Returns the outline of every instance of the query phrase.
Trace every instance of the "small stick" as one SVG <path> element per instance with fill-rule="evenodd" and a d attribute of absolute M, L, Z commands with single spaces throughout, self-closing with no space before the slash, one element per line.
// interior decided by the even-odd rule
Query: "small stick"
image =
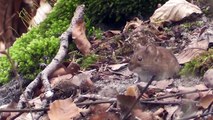
<path fill-rule="evenodd" d="M 149 81 L 145 87 L 146 88 L 141 89 L 143 90 L 140 89 L 141 88 L 138 84 L 138 87 L 141 91 L 141 92 L 137 99 L 135 100 L 131 107 L 127 112 L 122 119 L 122 120 L 126 120 L 128 117 L 130 113 L 135 106 L 139 101 L 140 99 L 146 91 L 147 90 L 149 86 L 155 78 L 155 76 L 152 76 L 151 80 Z"/>

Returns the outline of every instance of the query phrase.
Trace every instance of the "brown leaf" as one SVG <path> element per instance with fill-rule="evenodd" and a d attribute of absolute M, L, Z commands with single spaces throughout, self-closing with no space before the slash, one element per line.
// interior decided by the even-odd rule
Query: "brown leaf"
<path fill-rule="evenodd" d="M 51 78 L 60 76 L 65 75 L 67 74 L 66 69 L 66 67 L 64 65 L 60 64 L 56 70 L 51 74 L 49 78 L 51 79 Z"/>
<path fill-rule="evenodd" d="M 0 115 L 1 120 L 5 120 L 8 119 L 9 120 L 12 116 L 13 118 L 13 113 L 11 112 L 1 112 Z M 6 105 L 0 106 L 0 109 L 16 109 L 17 105 L 17 103 L 13 102 L 10 103 Z"/>
<path fill-rule="evenodd" d="M 137 98 L 138 97 L 140 93 L 137 86 L 133 85 L 134 86 L 129 86 L 126 91 L 125 94 L 127 96 L 132 96 Z"/>
<path fill-rule="evenodd" d="M 80 68 L 79 64 L 73 62 L 69 62 L 71 63 L 66 67 L 66 72 L 70 74 L 74 75 L 79 72 Z"/>
<path fill-rule="evenodd" d="M 142 26 L 140 25 L 144 22 L 142 21 L 138 18 L 136 17 L 135 19 L 130 21 L 131 22 L 127 22 L 123 30 L 123 33 L 126 33 L 131 30 L 135 29 L 140 26 Z"/>
<path fill-rule="evenodd" d="M 213 103 L 213 95 L 208 95 L 206 96 L 201 98 L 199 102 L 199 105 L 205 109 L 207 109 L 209 106 L 210 105 Z"/>
<path fill-rule="evenodd" d="M 156 10 L 155 11 L 154 13 L 150 18 L 151 23 L 155 23 L 160 24 L 165 22 L 166 21 L 179 21 L 186 17 L 187 17 L 194 13 L 201 14 L 202 12 L 199 7 L 190 3 L 185 0 L 170 0 L 167 2 L 162 6 Z"/>
<path fill-rule="evenodd" d="M 182 100 L 182 104 L 180 106 L 175 112 L 173 118 L 174 119 L 179 119 L 187 117 L 194 115 L 196 115 L 196 114 L 198 111 L 198 107 L 196 105 L 197 102 L 189 100 Z"/>
<path fill-rule="evenodd" d="M 157 81 L 156 85 L 155 86 L 160 89 L 164 90 L 170 85 L 174 82 L 173 81 L 172 79 L 170 80 L 165 80 Z"/>
<path fill-rule="evenodd" d="M 51 82 L 51 87 L 52 87 L 55 88 L 53 87 L 60 85 L 58 84 L 63 84 L 64 81 L 70 81 L 70 84 L 72 84 L 71 80 L 72 80 L 73 75 L 69 74 L 65 75 L 64 75 L 57 77 L 53 78 L 49 81 Z"/>
<path fill-rule="evenodd" d="M 135 109 L 134 111 L 133 109 L 133 114 L 137 119 L 142 120 L 155 120 L 155 118 L 153 114 L 154 113 L 148 112 L 143 112 L 143 111 L 139 109 Z"/>
<path fill-rule="evenodd" d="M 73 26 L 72 34 L 72 38 L 74 41 L 77 47 L 84 55 L 88 55 L 89 54 L 91 50 L 90 51 L 91 45 L 86 36 L 85 31 L 85 24 L 83 20 L 83 19 L 79 21 L 78 21 L 76 25 Z"/>
<path fill-rule="evenodd" d="M 207 48 L 208 48 L 209 42 L 208 40 L 202 40 L 200 41 L 196 41 L 189 44 L 190 45 L 186 47 L 180 54 L 176 55 L 177 61 L 178 59 L 179 64 L 183 64 L 190 61 L 194 58 L 200 55 L 201 53 L 206 52 Z"/>
<path fill-rule="evenodd" d="M 91 116 L 89 120 L 104 120 L 102 119 L 107 120 L 119 120 L 117 115 L 114 113 L 106 112 L 107 110 L 108 108 L 109 110 L 110 104 L 108 103 L 104 104 L 100 104 L 92 106 L 90 108 L 91 111 L 90 111 L 92 115 Z"/>
<path fill-rule="evenodd" d="M 105 32 L 104 31 L 103 35 L 108 38 L 113 37 L 113 36 L 121 34 L 121 31 L 119 30 L 109 30 Z"/>
<path fill-rule="evenodd" d="M 178 108 L 178 106 L 166 106 L 164 107 L 165 109 L 168 113 L 168 115 L 166 117 L 167 120 L 171 120 L 174 113 Z"/>
<path fill-rule="evenodd" d="M 69 98 L 68 99 L 62 100 L 57 100 L 50 104 L 50 110 L 48 111 L 48 115 L 50 119 L 51 120 L 71 120 L 75 118 L 78 118 L 80 115 L 80 111 L 81 113 L 82 109 L 78 108 L 74 102 Z"/>
<path fill-rule="evenodd" d="M 120 120 L 116 114 L 115 113 L 105 112 L 101 112 L 103 113 L 94 114 L 88 119 L 90 120 Z"/>
<path fill-rule="evenodd" d="M 178 86 L 179 91 L 182 92 L 189 92 L 197 90 L 195 87 L 190 87 Z M 193 94 L 188 94 L 184 95 L 184 98 L 187 98 L 193 100 L 197 99 L 199 97 L 199 93 L 191 93 Z"/>

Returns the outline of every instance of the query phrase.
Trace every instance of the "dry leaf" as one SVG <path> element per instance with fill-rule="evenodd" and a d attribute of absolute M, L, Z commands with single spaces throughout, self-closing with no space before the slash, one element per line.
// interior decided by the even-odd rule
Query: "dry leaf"
<path fill-rule="evenodd" d="M 161 24 L 167 21 L 167 22 L 172 21 L 170 22 L 175 21 L 179 21 L 186 17 L 187 17 L 194 13 L 199 14 L 203 13 L 202 12 L 198 6 L 197 8 L 197 6 L 190 3 L 185 0 L 169 0 L 169 1 L 164 4 L 164 5 L 157 9 L 154 13 L 150 18 L 151 23 L 154 23 Z"/>
<path fill-rule="evenodd" d="M 8 120 L 12 117 L 13 117 L 13 114 L 15 113 L 11 112 L 1 112 L 0 115 L 0 119 L 3 120 L 9 119 Z M 0 109 L 16 109 L 17 105 L 17 103 L 13 102 L 10 103 L 5 105 L 0 106 Z"/>
<path fill-rule="evenodd" d="M 90 120 L 103 120 L 103 118 L 106 120 L 119 120 L 118 116 L 114 113 L 108 112 L 106 112 L 109 108 L 111 104 L 107 103 L 103 104 L 100 104 L 92 106 L 90 106 L 90 111 L 92 115 L 91 116 L 89 119 Z"/>
<path fill-rule="evenodd" d="M 50 119 L 51 120 L 73 120 L 74 118 L 78 118 L 80 116 L 80 112 L 82 112 L 82 109 L 78 108 L 74 102 L 69 98 L 68 99 L 62 100 L 57 100 L 50 104 L 50 110 L 48 111 L 48 115 Z"/>
<path fill-rule="evenodd" d="M 143 21 L 142 21 L 138 18 L 136 17 L 135 19 L 129 22 L 127 22 L 123 30 L 123 33 L 126 33 L 130 30 L 136 29 L 138 27 L 142 25 Z"/>
<path fill-rule="evenodd" d="M 166 106 L 164 107 L 165 109 L 168 113 L 167 117 L 166 115 L 166 120 L 172 120 L 172 117 L 174 113 L 178 108 L 178 106 Z"/>
<path fill-rule="evenodd" d="M 36 26 L 46 19 L 48 12 L 49 14 L 52 9 L 52 7 L 49 3 L 49 2 L 42 0 L 40 2 L 40 7 L 36 10 L 36 14 L 31 20 L 29 24 L 30 28 Z"/>
<path fill-rule="evenodd" d="M 132 96 L 137 98 L 138 97 L 140 93 L 137 86 L 135 85 L 131 86 L 129 86 L 126 91 L 125 94 L 127 96 Z"/>
<path fill-rule="evenodd" d="M 121 31 L 119 30 L 109 30 L 105 32 L 104 31 L 103 35 L 108 38 L 113 37 L 113 36 L 121 34 Z"/>
<path fill-rule="evenodd" d="M 155 86 L 160 89 L 165 90 L 168 86 L 172 84 L 174 80 L 170 79 L 171 80 L 165 80 L 157 81 L 156 85 Z"/>
<path fill-rule="evenodd" d="M 134 116 L 136 116 L 134 117 L 138 119 L 136 120 L 155 120 L 155 118 L 153 114 L 154 113 L 148 112 L 143 112 L 143 111 L 139 109 L 136 109 L 132 111 Z"/>
<path fill-rule="evenodd" d="M 179 119 L 180 119 L 191 116 L 196 115 L 198 111 L 198 107 L 196 105 L 197 102 L 189 100 L 182 100 L 182 104 L 180 106 L 175 112 L 173 118 L 174 120 Z"/>
<path fill-rule="evenodd" d="M 121 69 L 128 65 L 128 63 L 124 63 L 120 64 L 116 64 L 107 66 L 110 68 L 114 71 Z"/>
<path fill-rule="evenodd" d="M 86 36 L 85 32 L 86 28 L 85 30 L 85 24 L 83 20 L 84 19 L 80 20 L 76 23 L 77 24 L 73 26 L 72 34 L 72 38 L 74 41 L 77 47 L 84 55 L 88 55 L 89 54 L 91 50 L 90 51 L 91 45 Z"/>
<path fill-rule="evenodd" d="M 212 95 L 208 95 L 206 96 L 201 98 L 199 102 L 199 105 L 203 107 L 205 109 L 207 109 L 213 102 L 213 95 L 211 94 Z"/>
<path fill-rule="evenodd" d="M 190 87 L 178 86 L 178 90 L 181 92 L 189 92 L 197 90 L 195 87 Z M 185 93 L 184 98 L 187 98 L 193 100 L 197 99 L 199 97 L 199 93 L 198 92 L 194 92 L 196 93 L 186 94 Z"/>
<path fill-rule="evenodd" d="M 67 74 L 66 69 L 66 67 L 62 65 L 60 65 L 49 77 L 50 79 L 56 77 L 60 76 L 65 75 Z"/>
<path fill-rule="evenodd" d="M 195 41 L 189 44 L 190 45 L 186 47 L 180 54 L 176 55 L 177 61 L 178 59 L 179 64 L 183 64 L 190 61 L 194 58 L 201 54 L 201 53 L 206 52 L 207 48 L 208 48 L 209 42 L 208 40 L 203 40 L 199 41 Z"/>

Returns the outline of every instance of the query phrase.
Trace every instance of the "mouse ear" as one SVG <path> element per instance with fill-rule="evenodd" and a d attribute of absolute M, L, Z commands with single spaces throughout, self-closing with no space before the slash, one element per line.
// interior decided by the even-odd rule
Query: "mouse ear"
<path fill-rule="evenodd" d="M 146 52 L 151 55 L 157 55 L 157 51 L 158 53 L 156 46 L 152 45 L 148 45 L 146 48 Z"/>

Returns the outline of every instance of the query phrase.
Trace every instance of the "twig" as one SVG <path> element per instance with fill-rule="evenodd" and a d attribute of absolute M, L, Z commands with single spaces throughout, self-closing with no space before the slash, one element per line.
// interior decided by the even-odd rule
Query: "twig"
<path fill-rule="evenodd" d="M 122 119 L 122 120 L 126 120 L 128 117 L 130 113 L 135 106 L 139 101 L 140 99 L 146 91 L 147 90 L 149 86 L 155 78 L 155 76 L 152 76 L 151 80 L 149 81 L 145 87 L 146 88 L 143 88 L 140 94 L 136 100 L 134 102 L 131 107 L 127 112 Z M 141 91 L 139 84 L 138 86 Z"/>
<path fill-rule="evenodd" d="M 48 77 L 55 69 L 56 71 L 57 66 L 64 58 L 67 53 L 68 45 L 68 37 L 71 35 L 73 27 L 78 21 L 83 19 L 85 5 L 81 5 L 77 7 L 73 17 L 71 23 L 69 27 L 60 37 L 60 47 L 58 52 L 54 58 L 51 62 L 43 71 L 39 73 L 35 79 L 27 86 L 23 94 L 21 95 L 20 100 L 18 104 L 18 108 L 23 108 L 24 103 L 25 105 L 26 99 L 24 98 L 24 94 L 28 99 L 35 88 L 41 83 L 42 80 L 42 83 L 45 89 L 45 96 L 47 99 L 51 99 L 53 95 L 53 93 L 49 82 Z"/>
<path fill-rule="evenodd" d="M 186 120 L 198 118 L 207 116 L 208 115 L 213 115 L 213 112 L 208 112 L 210 113 L 207 113 L 196 115 L 191 116 L 179 119 L 176 120 Z"/>
<path fill-rule="evenodd" d="M 144 99 L 144 101 L 150 101 L 163 99 L 173 97 L 182 95 L 189 94 L 197 92 L 203 92 L 213 90 L 213 88 L 210 89 L 198 90 L 196 90 L 187 92 L 183 92 L 170 95 L 162 96 L 157 97 L 153 98 Z"/>

